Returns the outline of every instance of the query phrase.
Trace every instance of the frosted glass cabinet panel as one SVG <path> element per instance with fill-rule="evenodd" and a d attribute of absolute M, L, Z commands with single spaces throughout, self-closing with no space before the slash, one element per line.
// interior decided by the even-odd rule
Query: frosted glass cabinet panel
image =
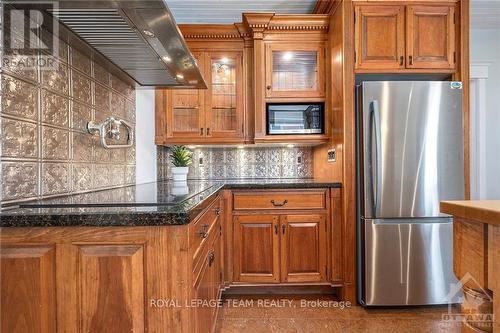
<path fill-rule="evenodd" d="M 310 45 L 278 44 L 268 44 L 266 48 L 266 97 L 324 97 L 324 49 L 322 44 Z"/>

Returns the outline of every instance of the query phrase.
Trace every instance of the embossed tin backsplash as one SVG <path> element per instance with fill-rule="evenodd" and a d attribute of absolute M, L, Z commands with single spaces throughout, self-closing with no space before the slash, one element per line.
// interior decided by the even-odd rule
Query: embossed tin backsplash
<path fill-rule="evenodd" d="M 86 123 L 92 119 L 101 121 L 111 114 L 127 120 L 135 126 L 135 89 L 112 75 L 105 69 L 77 50 L 60 40 L 59 61 L 59 70 L 50 70 L 31 67 L 27 69 L 12 63 L 1 71 L 1 90 L 2 94 L 1 107 L 1 182 L 0 199 L 2 204 L 52 196 L 131 184 L 135 182 L 135 148 L 107 150 L 99 145 L 98 138 L 86 133 Z"/>
<path fill-rule="evenodd" d="M 193 163 L 189 168 L 188 179 L 206 179 L 285 178 L 313 178 L 312 147 L 247 147 L 242 148 L 231 147 L 219 148 L 197 148 L 193 149 Z M 167 179 L 171 178 L 170 170 L 171 166 L 168 148 L 161 146 L 157 146 L 158 179 Z"/>

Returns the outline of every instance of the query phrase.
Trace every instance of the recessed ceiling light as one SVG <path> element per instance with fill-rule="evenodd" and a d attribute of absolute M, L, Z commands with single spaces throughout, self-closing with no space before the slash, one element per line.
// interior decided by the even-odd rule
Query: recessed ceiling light
<path fill-rule="evenodd" d="M 289 51 L 286 52 L 285 51 L 282 57 L 283 60 L 288 61 L 292 59 L 293 59 L 293 53 Z"/>

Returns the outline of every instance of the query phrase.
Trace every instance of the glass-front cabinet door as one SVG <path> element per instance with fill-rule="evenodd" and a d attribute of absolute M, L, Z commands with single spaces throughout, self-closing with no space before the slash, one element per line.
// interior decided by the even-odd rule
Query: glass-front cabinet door
<path fill-rule="evenodd" d="M 206 131 L 207 138 L 236 138 L 243 137 L 243 128 L 242 117 L 243 113 L 242 68 L 242 52 L 221 52 L 207 52 L 205 62 L 207 65 L 207 73 L 206 77 L 208 88 L 206 95 L 206 109 L 205 113 Z"/>
<path fill-rule="evenodd" d="M 180 138 L 190 138 L 201 137 L 205 135 L 204 121 L 203 117 L 204 113 L 204 91 L 196 89 L 170 89 L 167 96 L 167 110 L 167 133 L 169 137 Z M 204 60 L 201 53 L 192 53 L 197 60 L 201 69 L 203 64 L 199 62 Z"/>
<path fill-rule="evenodd" d="M 270 43 L 266 45 L 266 97 L 324 97 L 325 93 L 324 76 L 324 59 L 325 53 L 323 43 L 294 44 L 286 43 L 281 44 L 275 43 Z"/>

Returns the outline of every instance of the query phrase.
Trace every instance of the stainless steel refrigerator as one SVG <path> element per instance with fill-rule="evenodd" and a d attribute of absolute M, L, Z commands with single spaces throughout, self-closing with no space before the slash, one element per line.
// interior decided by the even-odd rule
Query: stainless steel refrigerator
<path fill-rule="evenodd" d="M 452 217 L 440 213 L 439 204 L 440 200 L 456 200 L 464 198 L 464 177 L 462 107 L 462 86 L 460 82 L 426 81 L 375 81 L 362 83 L 358 88 L 357 124 L 358 174 L 358 301 L 365 306 L 423 305 L 456 303 L 461 295 L 449 295 L 450 284 L 458 282 L 453 272 Z"/>

